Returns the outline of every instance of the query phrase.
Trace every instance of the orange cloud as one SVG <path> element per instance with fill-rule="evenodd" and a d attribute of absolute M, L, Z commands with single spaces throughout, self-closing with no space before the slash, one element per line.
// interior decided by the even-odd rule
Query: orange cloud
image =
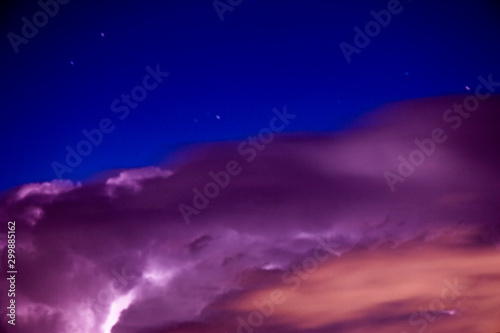
<path fill-rule="evenodd" d="M 499 308 L 500 300 L 500 251 L 496 249 L 458 249 L 451 246 L 438 246 L 430 244 L 378 249 L 374 251 L 355 250 L 320 266 L 318 270 L 302 281 L 300 287 L 295 290 L 288 284 L 275 285 L 249 293 L 235 300 L 229 307 L 248 314 L 256 310 L 255 301 L 262 303 L 276 289 L 282 291 L 286 301 L 281 304 L 276 304 L 272 315 L 265 319 L 265 325 L 285 325 L 305 330 L 357 322 L 348 332 L 364 332 L 375 329 L 391 332 L 423 332 L 427 329 L 431 332 L 497 332 L 500 328 Z"/>

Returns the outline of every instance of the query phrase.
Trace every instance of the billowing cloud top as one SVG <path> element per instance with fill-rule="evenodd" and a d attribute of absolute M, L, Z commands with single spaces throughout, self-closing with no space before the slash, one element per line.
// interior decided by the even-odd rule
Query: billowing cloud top
<path fill-rule="evenodd" d="M 268 135 L 264 140 L 210 144 L 187 150 L 180 164 L 115 171 L 82 184 L 59 180 L 38 184 L 27 184 L 2 193 L 0 216 L 2 222 L 16 220 L 16 327 L 7 324 L 6 307 L 2 305 L 2 329 L 20 332 L 87 333 L 278 332 L 500 332 L 500 228 L 499 219 L 500 161 L 498 151 L 500 97 L 482 98 L 475 107 L 465 95 L 397 102 L 377 110 L 355 127 L 340 133 L 319 135 Z M 7 242 L 2 240 L 2 264 L 7 262 Z M 0 285 L 3 291 L 10 289 L 4 277 Z M 2 292 L 2 304 L 8 303 L 6 292 Z"/>

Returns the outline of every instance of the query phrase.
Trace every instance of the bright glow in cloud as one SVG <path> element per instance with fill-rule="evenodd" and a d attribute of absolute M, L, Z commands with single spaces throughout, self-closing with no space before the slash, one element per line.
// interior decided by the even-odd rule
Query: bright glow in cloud
<path fill-rule="evenodd" d="M 172 269 L 167 269 L 158 268 L 145 272 L 143 276 L 147 279 L 154 283 L 154 284 L 159 286 L 163 286 L 167 283 L 172 279 L 174 275 L 176 270 Z"/>
<path fill-rule="evenodd" d="M 132 289 L 130 292 L 117 298 L 117 299 L 113 301 L 110 307 L 110 312 L 105 322 L 102 327 L 103 333 L 111 333 L 112 328 L 118 321 L 120 315 L 123 310 L 127 309 L 132 302 L 134 298 L 134 292 Z"/>

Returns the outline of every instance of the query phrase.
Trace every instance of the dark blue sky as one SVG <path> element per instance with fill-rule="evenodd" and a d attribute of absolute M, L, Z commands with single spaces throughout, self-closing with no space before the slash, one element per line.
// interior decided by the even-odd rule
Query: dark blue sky
<path fill-rule="evenodd" d="M 464 93 L 466 85 L 474 86 L 478 75 L 500 75 L 499 6 L 493 1 L 401 1 L 403 12 L 392 16 L 391 22 L 348 64 L 339 47 L 340 42 L 353 43 L 355 25 L 363 28 L 372 18 L 369 11 L 386 9 L 388 1 L 263 1 L 244 0 L 230 12 L 225 12 L 222 23 L 211 1 L 119 1 L 87 2 L 74 0 L 59 7 L 59 12 L 15 53 L 7 36 L 10 31 L 21 36 L 22 16 L 31 21 L 40 8 L 36 1 L 19 1 L 2 7 L 1 79 L 0 96 L 3 163 L 0 190 L 28 182 L 52 180 L 56 177 L 51 165 L 53 161 L 64 163 L 67 145 L 74 147 L 83 139 L 82 130 L 96 128 L 103 117 L 112 119 L 115 130 L 104 136 L 101 144 L 65 177 L 74 180 L 83 180 L 94 174 L 108 169 L 146 166 L 160 163 L 184 146 L 200 142 L 243 140 L 268 124 L 273 108 L 287 106 L 288 111 L 300 116 L 285 129 L 289 132 L 327 132 L 344 128 L 361 115 L 387 102 L 422 97 Z M 171 74 L 122 120 L 110 108 L 112 102 L 142 82 L 147 66 L 155 67 Z"/>

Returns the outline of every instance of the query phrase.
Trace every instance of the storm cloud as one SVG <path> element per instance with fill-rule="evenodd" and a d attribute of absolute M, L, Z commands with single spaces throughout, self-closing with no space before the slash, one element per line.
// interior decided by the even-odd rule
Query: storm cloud
<path fill-rule="evenodd" d="M 209 332 L 403 332 L 492 332 L 500 330 L 500 229 L 499 218 L 500 160 L 498 152 L 500 99 L 496 95 L 480 101 L 478 107 L 465 118 L 453 111 L 453 105 L 463 103 L 466 96 L 448 96 L 398 102 L 379 108 L 348 130 L 322 134 L 280 134 L 249 163 L 238 150 L 239 142 L 224 142 L 194 146 L 184 151 L 176 164 L 110 171 L 78 184 L 63 180 L 19 186 L 2 193 L 0 216 L 3 222 L 16 220 L 17 269 L 17 321 L 15 329 L 24 332 L 152 333 Z M 223 170 L 234 159 L 242 169 L 187 225 L 178 207 L 182 203 L 191 205 L 195 189 L 213 181 L 209 173 Z M 403 177 L 397 169 L 405 170 L 399 155 L 415 169 Z M 387 172 L 400 177 L 391 190 Z M 6 241 L 2 241 L 2 264 L 7 260 Z M 437 128 L 443 141 L 430 143 Z M 2 326 L 7 331 L 6 312 L 2 309 Z M 415 141 L 427 143 L 427 154 Z M 8 290 L 6 280 L 2 278 L 1 289 Z"/>

